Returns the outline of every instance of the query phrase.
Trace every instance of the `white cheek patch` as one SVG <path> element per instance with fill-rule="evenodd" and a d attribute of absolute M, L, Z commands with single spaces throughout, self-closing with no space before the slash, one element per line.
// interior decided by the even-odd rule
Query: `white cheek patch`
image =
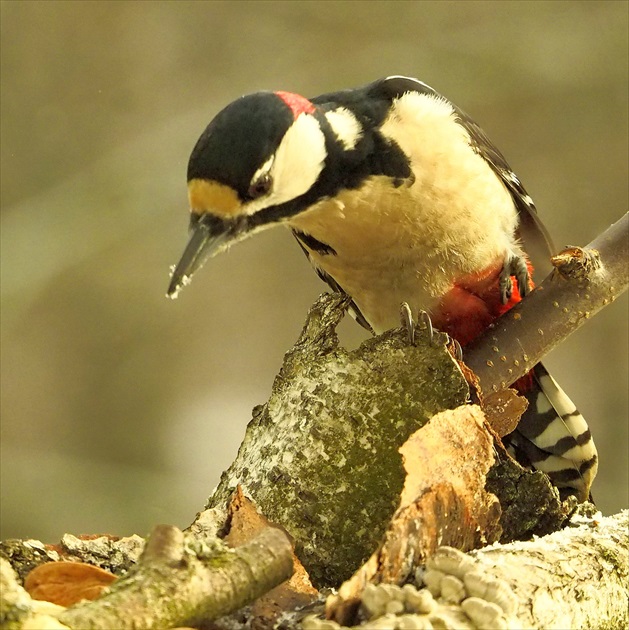
<path fill-rule="evenodd" d="M 340 107 L 325 114 L 326 117 L 339 141 L 341 142 L 345 150 L 353 150 L 362 136 L 362 127 L 354 115 L 346 108 Z"/>
<path fill-rule="evenodd" d="M 323 168 L 326 155 L 325 138 L 316 119 L 305 113 L 298 116 L 284 136 L 275 154 L 258 170 L 262 174 L 269 161 L 271 166 L 269 173 L 273 182 L 270 194 L 249 203 L 243 208 L 247 214 L 252 214 L 264 208 L 281 204 L 296 198 L 308 191 L 316 182 Z"/>

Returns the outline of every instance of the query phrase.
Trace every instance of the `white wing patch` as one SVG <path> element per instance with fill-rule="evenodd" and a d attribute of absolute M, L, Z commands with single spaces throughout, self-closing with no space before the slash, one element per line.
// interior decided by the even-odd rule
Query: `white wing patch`
<path fill-rule="evenodd" d="M 341 142 L 345 150 L 353 150 L 360 139 L 362 135 L 362 128 L 359 122 L 353 114 L 346 108 L 340 107 L 325 114 L 325 115 L 339 141 Z"/>

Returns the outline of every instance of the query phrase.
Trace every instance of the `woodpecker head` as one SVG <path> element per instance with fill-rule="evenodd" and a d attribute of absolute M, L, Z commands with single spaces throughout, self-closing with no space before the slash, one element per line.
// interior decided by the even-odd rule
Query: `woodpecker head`
<path fill-rule="evenodd" d="M 254 232 L 282 221 L 315 202 L 319 194 L 311 192 L 323 171 L 328 153 L 325 134 L 321 127 L 322 115 L 310 101 L 298 95 L 282 92 L 262 92 L 243 97 L 230 104 L 215 117 L 202 134 L 192 152 L 188 167 L 188 194 L 191 213 L 189 242 L 180 261 L 174 271 L 168 291 L 168 296 L 175 297 L 177 292 L 208 258 Z"/>
<path fill-rule="evenodd" d="M 242 97 L 226 107 L 210 123 L 193 149 L 188 166 L 188 191 L 191 214 L 190 224 L 191 236 L 183 255 L 173 273 L 167 295 L 173 297 L 208 258 L 253 233 L 281 222 L 290 222 L 291 218 L 342 191 L 357 189 L 371 176 L 385 175 L 396 187 L 412 176 L 409 160 L 394 140 L 381 134 L 379 128 L 390 112 L 393 99 L 409 89 L 408 82 L 393 89 L 386 78 L 363 87 L 319 96 L 312 100 L 287 92 L 262 92 Z"/>

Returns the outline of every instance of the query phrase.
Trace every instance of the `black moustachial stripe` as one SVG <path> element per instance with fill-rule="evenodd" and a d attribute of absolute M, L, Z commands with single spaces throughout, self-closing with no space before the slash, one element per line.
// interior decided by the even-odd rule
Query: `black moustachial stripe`
<path fill-rule="evenodd" d="M 313 267 L 319 278 L 328 284 L 333 291 L 340 293 L 344 295 L 348 295 L 346 291 L 337 283 L 335 279 L 320 268 L 312 258 L 308 249 L 297 235 L 295 230 L 292 231 L 300 247 Z M 353 300 L 352 299 L 348 306 L 348 311 L 360 325 L 373 334 L 375 334 L 373 330 Z"/>
<path fill-rule="evenodd" d="M 341 191 L 360 188 L 371 176 L 386 176 L 397 182 L 407 181 L 413 176 L 409 159 L 397 143 L 385 137 L 377 130 L 364 134 L 353 151 L 342 151 L 335 135 L 322 114 L 320 124 L 326 138 L 327 155 L 324 167 L 316 183 L 303 195 L 284 203 L 262 209 L 247 218 L 249 229 L 287 219 L 310 207 L 322 199 L 333 198 Z"/>

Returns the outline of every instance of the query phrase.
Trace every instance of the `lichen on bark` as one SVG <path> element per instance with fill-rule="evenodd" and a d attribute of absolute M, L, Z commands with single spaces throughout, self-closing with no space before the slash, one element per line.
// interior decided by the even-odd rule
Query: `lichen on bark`
<path fill-rule="evenodd" d="M 431 340 L 420 333 L 417 346 L 410 346 L 404 333 L 395 330 L 367 341 L 351 352 L 339 346 L 335 330 L 347 307 L 346 299 L 337 294 L 322 296 L 312 308 L 303 331 L 295 346 L 287 353 L 268 403 L 255 409 L 236 459 L 224 475 L 206 507 L 223 505 L 238 483 L 269 519 L 284 526 L 296 541 L 296 551 L 317 586 L 334 585 L 347 578 L 376 548 L 388 522 L 397 507 L 405 476 L 399 449 L 409 436 L 439 411 L 457 407 L 466 401 L 470 392 L 460 369 L 446 348 L 446 336 L 437 332 Z"/>

